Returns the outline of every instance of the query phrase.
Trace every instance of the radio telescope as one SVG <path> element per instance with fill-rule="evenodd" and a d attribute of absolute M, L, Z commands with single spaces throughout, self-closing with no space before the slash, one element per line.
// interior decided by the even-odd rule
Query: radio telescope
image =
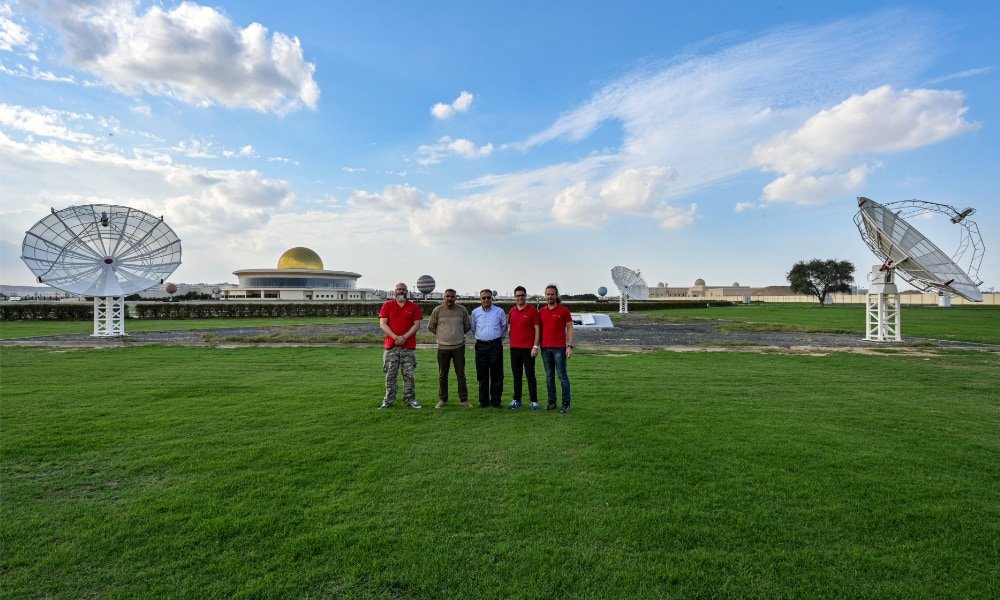
<path fill-rule="evenodd" d="M 867 299 L 866 340 L 877 341 L 901 340 L 899 324 L 900 303 L 894 277 L 897 271 L 902 278 L 918 289 L 940 293 L 943 307 L 949 305 L 953 293 L 973 302 L 982 302 L 983 296 L 979 289 L 978 271 L 983 258 L 984 248 L 978 225 L 968 217 L 976 212 L 971 208 L 960 210 L 951 206 L 918 200 L 907 200 L 883 205 L 864 197 L 858 197 L 859 210 L 854 219 L 863 240 L 883 263 L 873 267 L 871 277 L 872 287 Z M 953 258 L 948 256 L 905 219 L 920 217 L 934 213 L 943 214 L 962 229 L 959 246 Z M 968 262 L 966 268 L 959 266 L 958 261 Z"/>
<path fill-rule="evenodd" d="M 628 314 L 628 302 L 629 298 L 640 300 L 645 300 L 649 298 L 649 288 L 639 271 L 630 269 L 623 266 L 615 266 L 611 271 L 612 280 L 618 288 L 620 293 L 619 300 L 619 312 L 623 314 Z"/>
<path fill-rule="evenodd" d="M 102 337 L 123 336 L 125 311 L 124 297 L 159 285 L 181 264 L 181 243 L 176 234 L 162 219 L 131 207 L 112 205 L 79 205 L 56 211 L 40 220 L 26 233 L 22 246 L 21 259 L 36 276 L 37 281 L 70 293 L 94 297 L 94 336 Z"/>

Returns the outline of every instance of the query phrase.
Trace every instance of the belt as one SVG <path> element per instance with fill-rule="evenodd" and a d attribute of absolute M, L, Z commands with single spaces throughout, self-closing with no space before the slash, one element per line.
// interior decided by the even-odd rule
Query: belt
<path fill-rule="evenodd" d="M 491 340 L 484 340 L 476 339 L 477 343 L 492 343 L 501 341 L 501 338 L 495 338 Z"/>

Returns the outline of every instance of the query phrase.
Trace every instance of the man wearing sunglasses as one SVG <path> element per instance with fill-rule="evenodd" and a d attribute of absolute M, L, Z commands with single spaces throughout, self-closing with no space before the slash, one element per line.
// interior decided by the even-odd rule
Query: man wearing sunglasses
<path fill-rule="evenodd" d="M 492 307 L 493 295 L 491 290 L 485 289 L 480 292 L 481 306 L 472 311 L 472 330 L 476 338 L 475 353 L 480 408 L 502 408 L 503 377 L 503 349 L 502 340 L 507 331 L 508 323 L 503 309 Z"/>

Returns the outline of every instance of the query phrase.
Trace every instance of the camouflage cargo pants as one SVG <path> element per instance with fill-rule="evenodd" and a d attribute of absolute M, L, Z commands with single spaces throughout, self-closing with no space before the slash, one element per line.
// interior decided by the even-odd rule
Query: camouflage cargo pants
<path fill-rule="evenodd" d="M 384 402 L 391 405 L 396 401 L 398 387 L 397 385 L 398 373 L 401 367 L 403 378 L 403 401 L 408 404 L 416 401 L 415 392 L 415 371 L 417 364 L 415 350 L 403 348 L 394 348 L 385 350 L 383 360 L 383 368 L 385 375 L 385 386 L 386 390 Z"/>

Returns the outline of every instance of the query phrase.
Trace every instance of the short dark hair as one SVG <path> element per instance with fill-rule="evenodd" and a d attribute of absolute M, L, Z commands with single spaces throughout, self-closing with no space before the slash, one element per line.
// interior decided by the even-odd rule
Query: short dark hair
<path fill-rule="evenodd" d="M 520 290 L 520 292 L 524 292 L 526 295 L 526 289 L 522 286 L 518 285 L 514 290 L 515 296 Z"/>
<path fill-rule="evenodd" d="M 479 294 L 488 293 L 492 299 L 493 293 L 491 289 L 486 288 L 481 290 L 480 290 Z"/>
<path fill-rule="evenodd" d="M 451 288 L 447 288 L 444 293 L 446 294 L 450 293 L 458 295 L 457 294 L 456 290 Z"/>
<path fill-rule="evenodd" d="M 557 285 L 553 283 L 551 283 L 546 286 L 545 291 L 547 292 L 549 289 L 553 289 L 555 291 L 556 299 L 556 304 L 561 304 L 561 299 L 559 295 L 559 291 Z"/>

